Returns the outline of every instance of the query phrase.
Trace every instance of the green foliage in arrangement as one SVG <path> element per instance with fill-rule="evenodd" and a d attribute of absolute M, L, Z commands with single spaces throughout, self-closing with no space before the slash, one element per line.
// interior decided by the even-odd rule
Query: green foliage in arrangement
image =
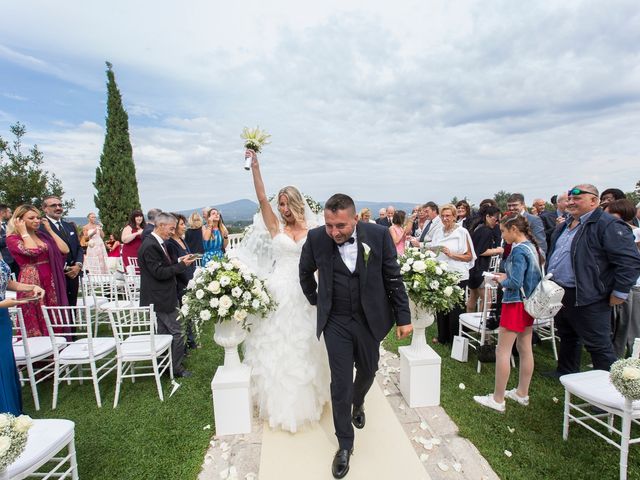
<path fill-rule="evenodd" d="M 135 166 L 129 134 L 128 116 L 123 106 L 121 94 L 116 83 L 111 63 L 107 62 L 107 85 L 108 95 L 105 139 L 99 165 L 96 170 L 94 202 L 99 212 L 100 219 L 104 226 L 105 233 L 118 235 L 127 222 L 130 214 L 134 209 L 140 209 L 140 204 Z"/>

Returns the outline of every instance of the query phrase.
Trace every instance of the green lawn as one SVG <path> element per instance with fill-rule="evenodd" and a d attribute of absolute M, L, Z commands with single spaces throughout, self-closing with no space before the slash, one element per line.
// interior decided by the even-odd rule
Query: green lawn
<path fill-rule="evenodd" d="M 171 388 L 168 378 L 164 382 L 165 402 L 160 402 L 153 378 L 136 379 L 135 385 L 129 381 L 123 382 L 118 408 L 112 409 L 115 387 L 115 373 L 100 382 L 103 407 L 97 408 L 91 382 L 66 384 L 60 386 L 57 410 L 51 410 L 52 389 L 50 381 L 39 385 L 41 411 L 35 412 L 30 390 L 26 387 L 22 390 L 26 413 L 35 418 L 66 418 L 76 422 L 76 444 L 80 476 L 83 480 L 98 479 L 177 479 L 196 479 L 214 429 L 210 383 L 216 368 L 223 361 L 223 350 L 214 344 L 212 338 L 212 324 L 206 326 L 202 336 L 203 347 L 192 352 L 185 365 L 194 373 L 193 377 L 177 380 L 182 385 L 171 398 L 167 398 Z M 202 429 L 209 424 L 211 429 Z"/>
<path fill-rule="evenodd" d="M 580 426 L 571 425 L 568 442 L 562 441 L 562 429 L 564 390 L 559 382 L 541 376 L 540 372 L 555 369 L 555 363 L 550 342 L 534 347 L 536 367 L 530 391 L 531 404 L 526 408 L 507 400 L 507 413 L 501 414 L 477 405 L 473 400 L 472 396 L 493 391 L 495 364 L 484 364 L 480 374 L 476 374 L 476 359 L 474 351 L 470 349 L 469 362 L 461 363 L 450 358 L 450 348 L 435 344 L 435 349 L 442 358 L 442 373 L 441 404 L 460 430 L 460 435 L 474 443 L 482 454 L 489 462 L 500 478 L 512 480 L 585 479 L 618 479 L 619 451 Z M 640 479 L 640 451 L 631 445 L 628 473 L 628 479 Z M 390 335 L 385 342 L 385 348 L 397 352 L 397 347 L 410 342 L 406 341 L 399 342 Z M 512 370 L 509 388 L 517 386 L 517 368 Z M 431 339 L 436 332 L 435 324 L 427 330 L 427 338 Z M 509 458 L 504 453 L 506 449 L 514 454 Z M 465 390 L 459 388 L 459 383 L 465 383 Z M 507 427 L 515 429 L 512 434 Z"/>

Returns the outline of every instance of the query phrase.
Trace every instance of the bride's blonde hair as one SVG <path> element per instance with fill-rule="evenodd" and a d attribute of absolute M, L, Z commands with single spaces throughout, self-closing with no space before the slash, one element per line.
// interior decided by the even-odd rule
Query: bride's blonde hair
<path fill-rule="evenodd" d="M 284 195 L 288 201 L 288 205 L 297 223 L 304 225 L 305 223 L 305 201 L 298 189 L 292 186 L 286 186 L 279 191 L 276 198 L 278 206 L 280 197 Z M 284 217 L 280 219 L 284 222 Z"/>

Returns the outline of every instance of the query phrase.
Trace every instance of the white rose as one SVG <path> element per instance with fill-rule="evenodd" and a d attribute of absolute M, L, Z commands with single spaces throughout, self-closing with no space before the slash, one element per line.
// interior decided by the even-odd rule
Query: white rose
<path fill-rule="evenodd" d="M 10 424 L 10 420 L 8 416 L 5 414 L 0 414 L 0 429 L 6 428 Z"/>
<path fill-rule="evenodd" d="M 249 301 L 252 299 L 252 296 L 250 292 L 245 291 L 242 296 L 243 300 L 248 302 Z"/>
<path fill-rule="evenodd" d="M 206 265 L 206 269 L 210 272 L 212 273 L 214 272 L 220 267 L 220 263 L 215 261 L 211 261 Z"/>
<path fill-rule="evenodd" d="M 426 269 L 426 265 L 424 261 L 418 260 L 413 263 L 412 268 L 415 272 L 419 273 L 423 273 Z"/>
<path fill-rule="evenodd" d="M 435 270 L 436 275 L 441 275 L 443 274 L 443 270 L 439 267 L 436 267 Z"/>
<path fill-rule="evenodd" d="M 187 304 L 189 303 L 189 299 L 187 295 L 183 295 L 182 298 L 182 302 L 183 304 Z"/>
<path fill-rule="evenodd" d="M 410 271 L 411 268 L 409 264 L 404 264 L 401 268 L 400 270 L 401 274 L 404 274 Z"/>
<path fill-rule="evenodd" d="M 200 316 L 199 314 L 201 320 L 206 321 L 210 320 L 211 316 L 211 312 L 208 310 L 204 310 L 200 312 Z"/>
<path fill-rule="evenodd" d="M 426 252 L 426 255 L 431 258 L 435 258 L 437 255 L 432 251 L 430 250 Z"/>
<path fill-rule="evenodd" d="M 444 292 L 443 292 L 445 296 L 450 297 L 453 293 L 453 287 L 449 286 L 447 286 L 444 290 Z"/>
<path fill-rule="evenodd" d="M 418 289 L 420 285 L 418 281 L 414 281 L 413 286 L 412 288 L 417 290 Z"/>
<path fill-rule="evenodd" d="M 210 282 L 207 288 L 210 292 L 214 294 L 218 294 L 220 291 L 220 282 L 213 280 L 215 281 Z"/>
<path fill-rule="evenodd" d="M 4 456 L 4 454 L 8 451 L 11 446 L 11 439 L 7 436 L 0 436 L 0 457 Z"/>
<path fill-rule="evenodd" d="M 622 373 L 622 378 L 626 380 L 635 380 L 640 379 L 640 370 L 637 368 L 628 366 L 623 368 Z"/>
<path fill-rule="evenodd" d="M 211 299 L 209 303 L 210 307 L 215 308 L 216 308 L 219 306 L 219 302 L 218 298 L 215 297 Z"/>
<path fill-rule="evenodd" d="M 232 258 L 230 261 L 231 265 L 240 269 L 246 268 L 246 266 L 241 263 L 237 258 Z"/>
<path fill-rule="evenodd" d="M 226 271 L 230 271 L 233 270 L 233 265 L 230 263 L 225 262 L 225 263 L 222 264 L 222 266 Z"/>
<path fill-rule="evenodd" d="M 227 309 L 220 307 L 218 310 L 218 315 L 221 317 L 225 317 L 228 313 L 228 309 Z"/>
<path fill-rule="evenodd" d="M 200 284 L 204 283 L 204 278 L 205 277 L 202 276 L 198 277 L 195 281 L 196 284 Z"/>
<path fill-rule="evenodd" d="M 204 297 L 205 293 L 202 289 L 198 289 L 195 294 L 197 299 L 200 300 Z"/>
<path fill-rule="evenodd" d="M 14 426 L 15 430 L 21 433 L 25 433 L 31 428 L 33 424 L 33 420 L 27 415 L 20 415 L 15 419 Z"/>
<path fill-rule="evenodd" d="M 230 284 L 231 280 L 231 278 L 225 275 L 223 275 L 220 279 L 220 285 L 223 287 L 225 287 Z"/>
<path fill-rule="evenodd" d="M 440 285 L 438 281 L 437 280 L 433 280 L 430 284 L 430 288 L 435 289 L 433 290 L 438 289 L 439 285 Z"/>
<path fill-rule="evenodd" d="M 219 303 L 220 307 L 228 310 L 233 305 L 233 301 L 228 295 L 224 295 L 220 298 Z"/>
<path fill-rule="evenodd" d="M 181 311 L 182 315 L 186 317 L 187 316 L 189 312 L 189 308 L 188 305 L 184 304 L 181 308 Z"/>
<path fill-rule="evenodd" d="M 234 287 L 231 292 L 231 295 L 235 298 L 239 298 L 242 296 L 243 292 L 241 288 L 239 287 Z"/>
<path fill-rule="evenodd" d="M 251 304 L 252 308 L 255 310 L 259 309 L 260 307 L 260 301 L 258 299 L 254 299 Z"/>
<path fill-rule="evenodd" d="M 270 301 L 269 297 L 266 292 L 262 291 L 261 294 L 261 299 L 264 304 L 267 305 L 271 302 Z"/>
<path fill-rule="evenodd" d="M 187 285 L 187 289 L 192 289 L 194 288 L 196 284 L 194 280 L 192 279 L 190 279 Z"/>
<path fill-rule="evenodd" d="M 242 274 L 242 276 L 243 280 L 247 283 L 250 283 L 252 279 L 252 277 L 251 273 L 247 272 L 246 272 Z"/>
<path fill-rule="evenodd" d="M 444 271 L 448 271 L 449 267 L 447 263 L 443 262 L 442 261 L 439 265 L 440 268 Z"/>
<path fill-rule="evenodd" d="M 236 310 L 233 316 L 234 320 L 235 320 L 238 322 L 242 322 L 246 319 L 247 315 L 247 314 L 246 310 L 242 309 L 240 310 Z"/>
<path fill-rule="evenodd" d="M 409 265 L 413 264 L 414 260 L 413 258 L 408 258 L 406 262 Z"/>
<path fill-rule="evenodd" d="M 420 259 L 425 259 L 426 257 L 427 256 L 423 253 L 420 253 L 419 256 Z"/>
<path fill-rule="evenodd" d="M 260 289 L 262 288 L 262 284 L 260 280 L 256 279 L 254 281 L 254 288 Z"/>

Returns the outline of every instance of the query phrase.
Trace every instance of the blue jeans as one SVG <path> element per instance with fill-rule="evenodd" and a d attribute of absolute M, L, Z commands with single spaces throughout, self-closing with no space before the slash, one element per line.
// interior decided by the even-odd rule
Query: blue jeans
<path fill-rule="evenodd" d="M 584 306 L 575 306 L 576 294 L 575 288 L 565 288 L 565 294 L 562 300 L 563 306 L 556 316 L 555 321 L 561 341 L 559 350 L 557 371 L 561 374 L 576 373 L 580 371 L 581 350 L 583 344 L 591 356 L 594 369 L 604 370 L 608 371 L 613 363 L 617 360 L 614 350 L 611 337 L 611 308 L 607 300 Z"/>

